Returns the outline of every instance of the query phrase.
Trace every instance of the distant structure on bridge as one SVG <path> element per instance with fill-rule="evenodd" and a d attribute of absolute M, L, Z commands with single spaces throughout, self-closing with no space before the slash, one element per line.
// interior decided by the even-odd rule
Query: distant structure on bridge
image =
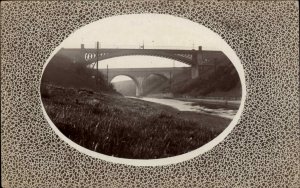
<path fill-rule="evenodd" d="M 94 67 L 100 61 L 111 58 L 125 56 L 133 56 L 137 55 L 148 56 L 153 56 L 171 59 L 177 61 L 181 62 L 190 66 L 183 69 L 190 69 L 191 79 L 197 78 L 202 68 L 206 66 L 216 66 L 220 63 L 226 64 L 227 63 L 231 63 L 224 53 L 220 51 L 212 51 L 202 50 L 201 46 L 198 47 L 198 50 L 162 49 L 139 49 L 99 48 L 95 49 L 91 48 L 85 48 L 83 43 L 80 48 L 63 48 L 58 52 L 62 55 L 72 59 L 74 63 L 83 63 L 90 67 Z M 106 70 L 98 70 L 107 76 L 109 82 L 116 76 L 121 75 L 125 75 L 131 77 L 137 85 L 137 96 L 142 95 L 142 83 L 145 78 L 151 74 L 160 75 L 169 79 L 170 77 L 170 72 L 172 68 L 147 68 L 149 69 L 133 68 L 129 69 L 126 68 L 122 69 L 109 69 L 108 76 Z M 174 71 L 179 71 L 184 68 L 175 68 Z"/>

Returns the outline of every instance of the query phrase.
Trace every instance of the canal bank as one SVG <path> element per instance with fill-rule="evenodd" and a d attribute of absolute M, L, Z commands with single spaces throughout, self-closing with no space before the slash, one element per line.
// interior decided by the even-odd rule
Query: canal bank
<path fill-rule="evenodd" d="M 161 104 L 169 106 L 174 108 L 180 111 L 193 112 L 208 114 L 225 118 L 232 119 L 233 119 L 235 115 L 237 112 L 239 105 L 239 101 L 226 101 L 216 100 L 200 99 L 196 99 L 174 98 L 162 98 L 142 97 L 138 98 L 134 97 L 127 97 L 129 98 L 133 98 L 145 101 Z"/>

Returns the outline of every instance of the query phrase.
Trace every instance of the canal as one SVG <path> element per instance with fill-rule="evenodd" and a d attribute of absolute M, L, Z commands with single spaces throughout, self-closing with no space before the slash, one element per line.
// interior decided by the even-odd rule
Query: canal
<path fill-rule="evenodd" d="M 215 109 L 204 107 L 205 106 L 195 104 L 195 102 L 184 101 L 182 100 L 177 99 L 161 98 L 157 98 L 143 97 L 139 98 L 135 97 L 127 97 L 129 98 L 133 98 L 146 101 L 157 103 L 165 105 L 170 106 L 180 111 L 189 111 L 213 115 L 230 119 L 233 119 L 238 110 L 236 110 L 225 108 L 213 108 Z"/>

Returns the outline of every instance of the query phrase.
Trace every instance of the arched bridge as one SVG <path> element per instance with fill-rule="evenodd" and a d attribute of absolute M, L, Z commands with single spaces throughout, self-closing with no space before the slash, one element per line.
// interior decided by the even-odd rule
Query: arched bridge
<path fill-rule="evenodd" d="M 161 67 L 157 68 L 122 68 L 104 69 L 99 69 L 99 70 L 107 79 L 110 84 L 111 80 L 117 76 L 123 75 L 129 77 L 135 82 L 136 86 L 136 96 L 142 96 L 144 92 L 143 91 L 145 80 L 151 75 L 157 75 L 162 77 L 168 80 L 172 79 L 174 75 L 184 71 L 186 72 L 190 72 L 192 68 L 188 67 L 173 67 L 175 68 L 170 67 L 164 68 L 165 67 Z"/>
<path fill-rule="evenodd" d="M 137 55 L 150 56 L 154 56 L 171 59 L 189 65 L 188 69 L 192 79 L 199 77 L 199 71 L 206 66 L 214 66 L 216 71 L 217 64 L 224 64 L 231 63 L 224 53 L 220 51 L 213 51 L 203 50 L 200 45 L 197 50 L 167 49 L 144 49 L 144 47 L 141 49 L 100 48 L 95 49 L 91 48 L 85 48 L 82 43 L 80 48 L 62 48 L 58 53 L 63 56 L 70 58 L 75 63 L 83 63 L 87 66 L 93 67 L 100 61 L 111 58 L 125 56 L 133 56 Z M 107 76 L 109 82 L 116 76 L 120 75 L 124 75 L 128 76 L 132 78 L 136 84 L 137 88 L 136 94 L 139 96 L 143 94 L 143 80 L 150 74 L 156 74 L 164 77 L 169 79 L 171 74 L 177 73 L 175 72 L 180 70 L 180 68 L 153 68 L 145 69 L 136 68 L 132 69 L 110 69 Z M 99 70 L 105 74 L 106 74 L 106 70 Z M 172 71 L 176 71 L 172 73 Z"/>
<path fill-rule="evenodd" d="M 228 58 L 220 51 L 208 51 L 202 50 L 201 46 L 198 47 L 198 50 L 162 49 L 124 49 L 114 48 L 116 49 L 108 48 L 93 49 L 91 48 L 84 48 L 84 45 L 82 43 L 81 48 L 62 48 L 59 53 L 65 56 L 71 57 L 74 62 L 79 63 L 84 63 L 88 66 L 94 64 L 99 61 L 111 58 L 125 56 L 141 55 L 148 56 L 155 56 L 175 60 L 186 64 L 191 66 L 191 77 L 196 79 L 199 75 L 199 67 L 209 65 L 213 65 L 217 62 L 220 62 L 225 60 L 230 62 Z"/>

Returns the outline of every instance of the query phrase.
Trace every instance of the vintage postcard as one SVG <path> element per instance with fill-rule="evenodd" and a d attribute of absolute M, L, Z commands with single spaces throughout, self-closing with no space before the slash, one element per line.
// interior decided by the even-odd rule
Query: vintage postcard
<path fill-rule="evenodd" d="M 297 187 L 299 183 L 299 37 L 299 4 L 295 1 L 244 1 L 134 0 L 124 1 L 113 0 L 109 1 L 1 1 L 1 121 L 1 169 L 2 188 L 14 187 Z"/>

